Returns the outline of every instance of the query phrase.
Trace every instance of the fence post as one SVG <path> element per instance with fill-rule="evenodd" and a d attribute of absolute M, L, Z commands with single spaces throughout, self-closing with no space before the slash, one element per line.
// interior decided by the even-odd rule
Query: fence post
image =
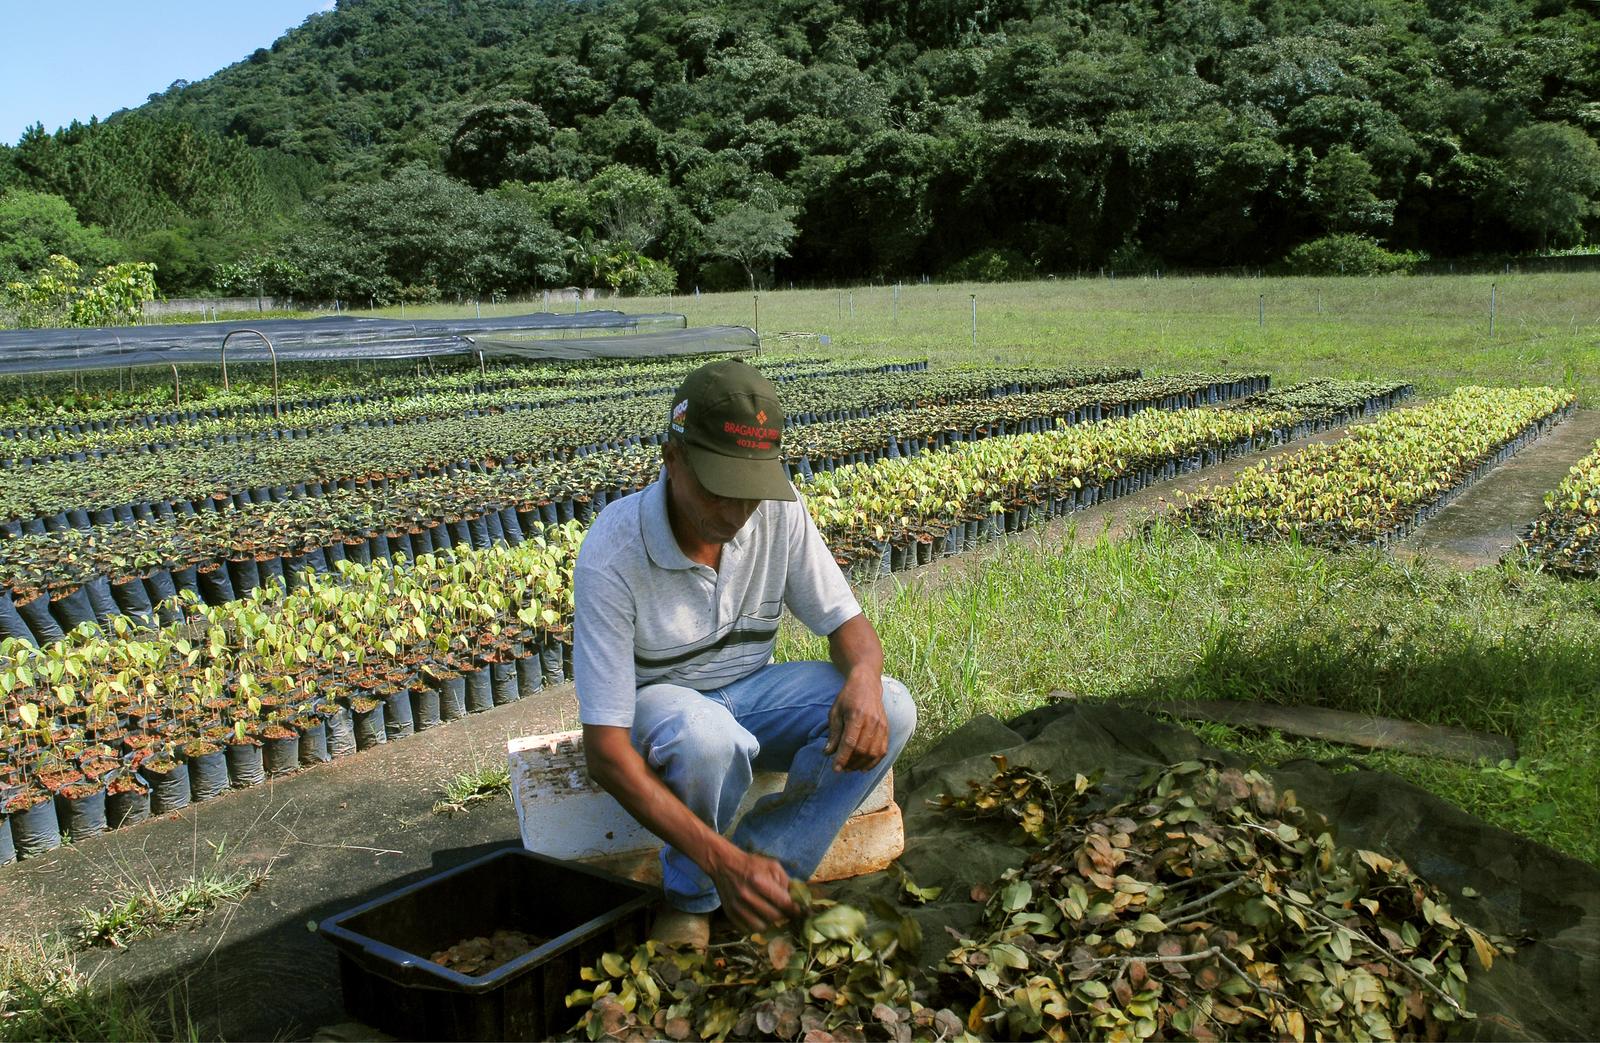
<path fill-rule="evenodd" d="M 753 295 L 754 299 L 754 322 L 753 331 L 759 338 L 759 294 L 758 292 Z"/>
<path fill-rule="evenodd" d="M 1260 294 L 1258 302 L 1258 327 L 1264 329 L 1265 305 L 1265 294 Z"/>
<path fill-rule="evenodd" d="M 978 346 L 977 335 L 977 324 L 976 293 L 969 294 L 971 306 L 971 331 L 972 346 L 975 352 Z"/>
<path fill-rule="evenodd" d="M 1489 315 L 1489 334 L 1492 339 L 1495 335 L 1497 303 L 1497 284 L 1491 282 L 1491 289 Z"/>
<path fill-rule="evenodd" d="M 892 320 L 893 324 L 897 324 L 898 318 L 898 304 L 900 292 L 900 283 L 898 279 L 893 289 Z"/>

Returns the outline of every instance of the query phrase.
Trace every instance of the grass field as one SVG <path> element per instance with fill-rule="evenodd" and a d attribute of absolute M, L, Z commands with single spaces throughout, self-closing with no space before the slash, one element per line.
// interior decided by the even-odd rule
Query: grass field
<path fill-rule="evenodd" d="M 1139 365 L 1151 372 L 1223 367 L 1262 367 L 1285 381 L 1324 376 L 1406 378 L 1428 393 L 1467 383 L 1536 383 L 1575 388 L 1586 405 L 1600 405 L 1600 273 L 1453 277 L 1093 279 L 1001 284 L 902 285 L 897 306 L 893 286 L 766 292 L 759 295 L 759 328 L 768 347 L 846 354 L 925 354 L 941 362 L 992 361 Z M 683 312 L 691 325 L 756 323 L 757 299 L 748 292 L 584 302 L 584 308 Z M 406 309 L 409 316 L 474 314 L 471 308 Z M 830 348 L 819 349 L 816 340 L 783 340 L 783 333 L 829 334 Z M 505 303 L 483 309 L 484 314 L 511 314 L 531 310 L 528 304 Z M 977 302 L 977 350 L 972 347 L 972 294 Z M 1494 335 L 1489 328 L 1491 285 L 1497 302 Z M 398 308 L 377 313 L 398 317 Z"/>
<path fill-rule="evenodd" d="M 1289 546 L 1243 548 L 1159 533 L 1118 543 L 1050 550 L 1018 544 L 994 563 L 931 590 L 904 591 L 871 607 L 894 670 L 914 688 L 923 711 L 920 750 L 977 713 L 1008 715 L 1036 706 L 1051 689 L 1131 701 L 1194 697 L 1305 703 L 1499 732 L 1518 740 L 1518 763 L 1465 765 L 1392 753 L 1360 755 L 1321 743 L 1195 725 L 1208 739 L 1270 764 L 1302 755 L 1393 771 L 1504 827 L 1600 865 L 1600 590 L 1504 568 L 1465 574 L 1426 564 L 1402 564 L 1377 553 L 1335 554 Z M 893 287 L 767 292 L 759 296 L 759 325 L 767 347 L 846 355 L 927 355 L 944 364 L 980 361 L 1138 365 L 1149 372 L 1222 368 L 1265 369 L 1281 382 L 1320 377 L 1408 379 L 1427 395 L 1466 383 L 1555 385 L 1574 388 L 1585 406 L 1600 407 L 1600 274 L 1287 279 L 1102 279 L 1011 284 L 902 286 L 896 305 Z M 691 325 L 756 323 L 755 295 L 740 293 L 587 303 L 583 306 L 684 312 Z M 817 647 L 790 634 L 783 653 L 814 656 Z M 828 334 L 828 347 L 783 333 Z M 972 294 L 977 300 L 977 349 L 972 346 Z M 495 313 L 525 311 L 528 305 L 501 304 Z M 1496 311 L 1493 336 L 1488 321 L 1492 285 Z"/>
<path fill-rule="evenodd" d="M 1520 753 L 1517 764 L 1466 764 L 1195 725 L 1207 740 L 1271 764 L 1301 756 L 1387 770 L 1415 782 L 1498 824 L 1600 865 L 1600 686 L 1600 589 L 1507 568 L 1460 573 L 1439 565 L 1404 563 L 1378 552 L 1332 554 L 1298 546 L 1240 546 L 1159 528 L 1145 536 L 1054 548 L 1021 538 L 984 568 L 961 570 L 946 582 L 903 588 L 866 606 L 885 642 L 890 669 L 916 693 L 922 717 L 912 756 L 978 713 L 1008 717 L 1040 704 L 1052 690 L 1131 703 L 1181 699 L 1236 699 L 1318 706 L 1484 730 L 1513 737 Z M 781 658 L 815 658 L 826 649 L 799 629 L 786 633 Z"/>

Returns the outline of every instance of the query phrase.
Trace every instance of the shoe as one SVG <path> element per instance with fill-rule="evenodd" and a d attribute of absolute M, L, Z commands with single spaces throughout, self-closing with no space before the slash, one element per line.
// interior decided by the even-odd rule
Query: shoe
<path fill-rule="evenodd" d="M 684 912 L 668 907 L 657 913 L 648 938 L 666 945 L 699 953 L 707 951 L 710 935 L 710 914 Z"/>

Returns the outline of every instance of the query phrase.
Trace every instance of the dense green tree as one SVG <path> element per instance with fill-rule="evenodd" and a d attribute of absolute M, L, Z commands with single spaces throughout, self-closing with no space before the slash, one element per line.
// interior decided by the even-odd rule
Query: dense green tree
<path fill-rule="evenodd" d="M 405 168 L 387 181 L 350 187 L 315 209 L 313 223 L 287 243 L 286 260 L 304 274 L 304 292 L 319 296 L 386 301 L 398 299 L 407 286 L 467 298 L 494 293 L 529 289 L 562 277 L 562 246 L 554 230 L 531 210 L 492 194 L 482 195 L 461 183 L 419 165 Z"/>
<path fill-rule="evenodd" d="M 492 188 L 508 180 L 541 181 L 553 176 L 555 164 L 549 148 L 553 133 L 550 123 L 538 106 L 518 100 L 478 105 L 466 115 L 452 137 L 445 163 L 448 172 L 479 188 Z"/>
<path fill-rule="evenodd" d="M 1337 144 L 1312 165 L 1308 181 L 1308 198 L 1321 224 L 1330 232 L 1346 233 L 1384 229 L 1392 222 L 1393 202 L 1377 198 L 1378 179 L 1367 160 L 1348 145 Z"/>
<path fill-rule="evenodd" d="M 224 293 L 242 296 L 292 296 L 305 281 L 304 273 L 284 258 L 268 254 L 254 254 L 218 266 L 213 275 L 215 287 Z"/>
<path fill-rule="evenodd" d="M 452 294 L 552 277 L 620 288 L 643 286 L 674 270 L 687 282 L 744 281 L 708 246 L 706 227 L 739 208 L 794 209 L 783 274 L 797 280 L 1161 266 L 1216 267 L 1275 263 L 1301 244 L 1331 235 L 1382 237 L 1382 248 L 1447 256 L 1580 241 L 1598 232 L 1585 146 L 1600 129 L 1600 21 L 1581 5 L 1539 0 L 1126 0 L 1113 4 L 1065 0 L 741 0 L 345 0 L 209 79 L 172 86 L 135 111 L 50 132 L 36 126 L 0 154 L 0 184 L 64 197 L 80 218 L 158 260 L 163 290 L 213 283 L 230 263 L 280 253 L 305 259 L 302 292 Z M 376 228 L 382 247 L 329 229 L 350 199 L 401 204 L 453 230 L 448 265 L 426 263 L 401 247 L 399 228 Z M 461 211 L 499 231 L 480 234 L 420 203 L 416 168 L 467 191 Z M 507 227 L 544 228 L 531 252 Z M 458 243 L 490 251 L 468 266 Z"/>
<path fill-rule="evenodd" d="M 705 234 L 708 254 L 734 261 L 745 271 L 752 290 L 757 287 L 757 272 L 766 272 L 775 259 L 789 256 L 788 248 L 797 231 L 792 221 L 797 212 L 791 207 L 768 207 L 747 204 L 734 207 L 706 225 Z"/>
<path fill-rule="evenodd" d="M 662 181 L 641 170 L 621 164 L 612 164 L 599 171 L 585 186 L 585 205 L 588 218 L 605 239 L 642 253 L 654 243 L 665 227 L 673 201 L 669 187 Z"/>
<path fill-rule="evenodd" d="M 28 275 L 44 267 L 52 254 L 64 255 L 81 264 L 96 267 L 109 263 L 122 252 L 122 247 L 97 227 L 83 225 L 70 204 L 60 196 L 14 188 L 0 193 L 0 283 Z"/>
<path fill-rule="evenodd" d="M 1580 128 L 1564 123 L 1536 123 L 1520 129 L 1507 140 L 1504 164 L 1505 177 L 1496 188 L 1497 203 L 1508 223 L 1537 237 L 1541 249 L 1553 244 L 1565 245 L 1582 239 L 1585 220 L 1600 214 L 1600 146 Z"/>
<path fill-rule="evenodd" d="M 1414 253 L 1399 253 L 1387 250 L 1372 238 L 1354 234 L 1342 233 L 1324 237 L 1301 245 L 1290 252 L 1285 259 L 1285 269 L 1296 274 L 1319 275 L 1376 275 L 1410 271 L 1422 259 Z"/>

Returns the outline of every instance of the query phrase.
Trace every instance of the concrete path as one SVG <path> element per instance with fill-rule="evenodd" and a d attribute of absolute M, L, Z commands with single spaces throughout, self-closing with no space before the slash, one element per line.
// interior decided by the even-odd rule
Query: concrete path
<path fill-rule="evenodd" d="M 121 829 L 0 870 L 0 933 L 16 938 L 71 924 L 84 907 L 100 908 L 129 889 L 177 885 L 215 862 L 223 869 L 267 869 L 265 885 L 236 906 L 214 913 L 199 926 L 135 940 L 126 951 L 92 950 L 79 963 L 95 980 L 176 989 L 205 1038 L 244 1039 L 306 1038 L 319 1027 L 347 1020 L 341 1008 L 336 952 L 308 927 L 323 918 L 503 846 L 520 846 L 518 824 L 509 798 L 500 797 L 453 816 L 431 812 L 443 780 L 484 760 L 503 761 L 508 737 L 576 727 L 576 704 L 569 685 L 258 787 L 231 793 L 170 816 Z"/>
<path fill-rule="evenodd" d="M 1464 569 L 1496 564 L 1515 546 L 1522 532 L 1542 512 L 1544 496 L 1556 488 L 1573 465 L 1589 453 L 1600 438 L 1600 410 L 1580 410 L 1549 432 L 1500 465 L 1398 545 L 1395 552 L 1433 559 Z"/>

